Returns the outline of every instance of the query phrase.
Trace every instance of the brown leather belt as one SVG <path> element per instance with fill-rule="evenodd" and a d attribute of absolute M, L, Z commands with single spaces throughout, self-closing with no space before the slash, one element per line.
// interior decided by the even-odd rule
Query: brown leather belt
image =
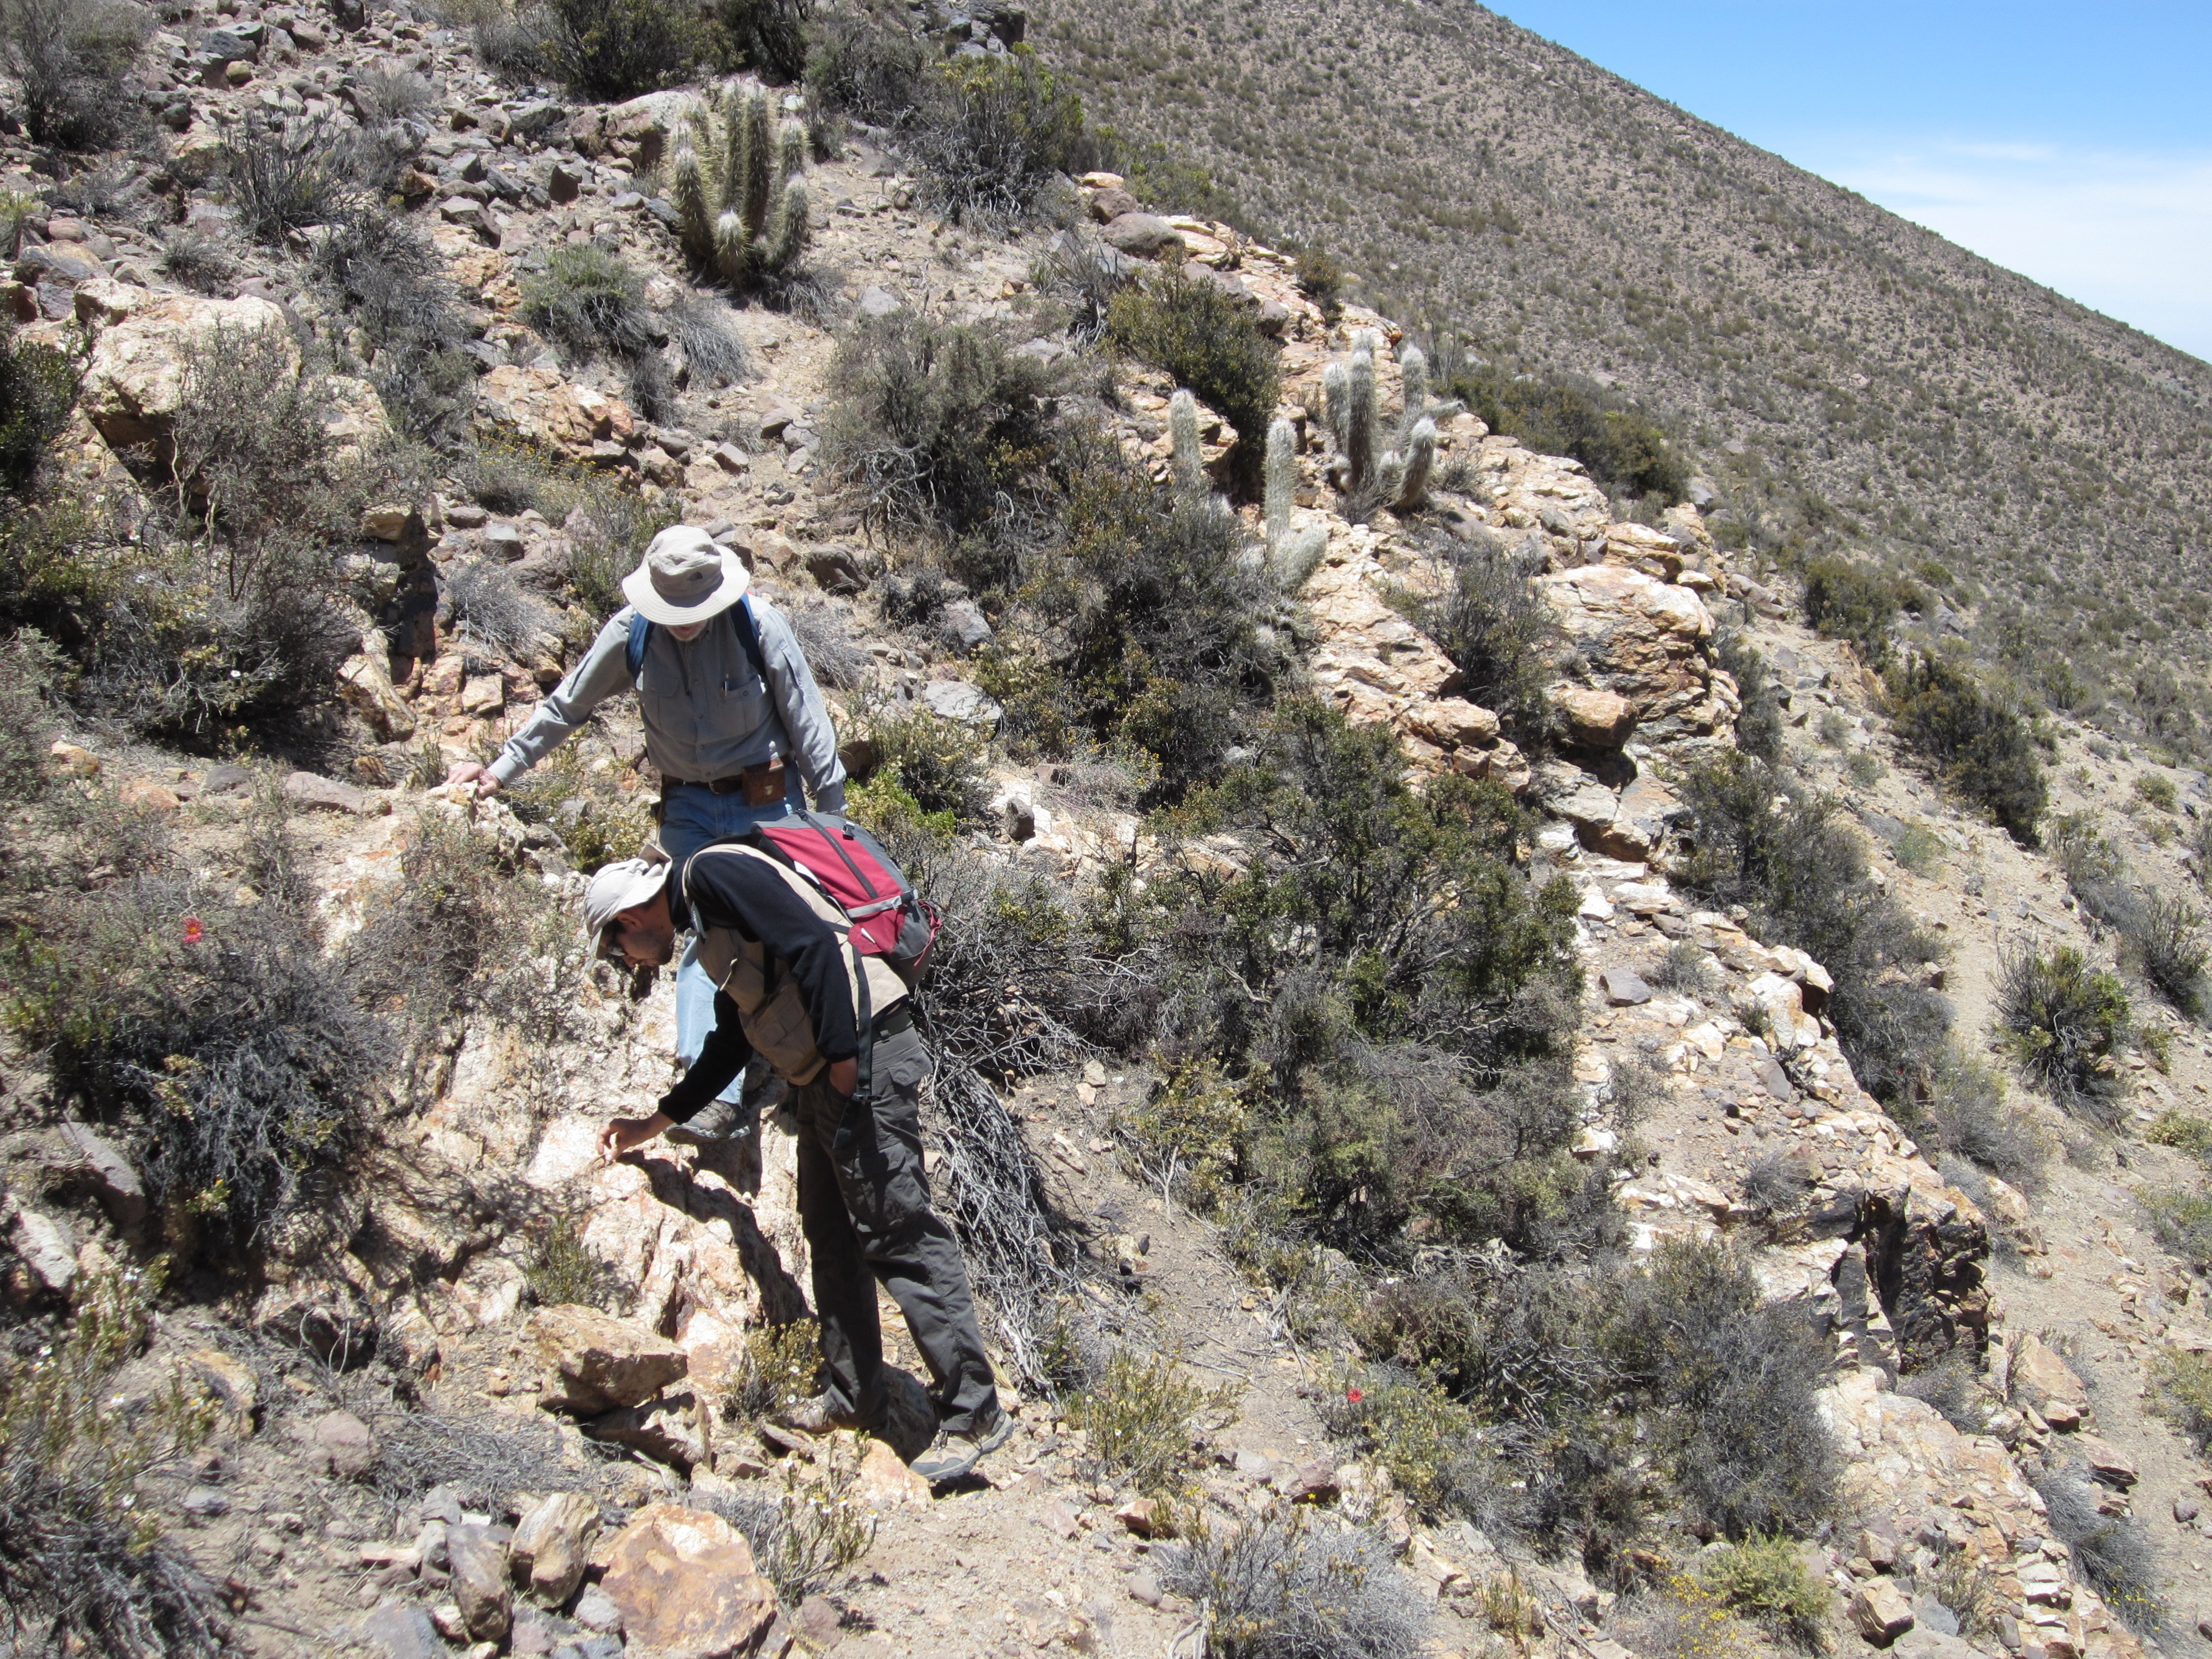
<path fill-rule="evenodd" d="M 691 787 L 705 789 L 717 795 L 741 793 L 747 805 L 763 806 L 784 799 L 787 786 L 787 771 L 784 760 L 780 757 L 716 780 L 670 780 L 670 787 Z"/>

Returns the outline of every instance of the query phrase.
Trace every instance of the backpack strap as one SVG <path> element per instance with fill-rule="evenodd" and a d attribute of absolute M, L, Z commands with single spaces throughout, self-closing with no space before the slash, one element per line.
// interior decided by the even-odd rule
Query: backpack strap
<path fill-rule="evenodd" d="M 650 631 L 653 625 L 641 613 L 634 614 L 629 627 L 626 647 L 626 662 L 629 678 L 634 685 L 641 675 L 646 655 Z"/>

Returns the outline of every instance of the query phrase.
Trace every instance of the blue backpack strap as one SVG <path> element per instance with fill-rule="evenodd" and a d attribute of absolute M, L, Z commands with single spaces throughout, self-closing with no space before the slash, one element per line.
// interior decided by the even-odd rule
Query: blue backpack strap
<path fill-rule="evenodd" d="M 767 677 L 764 652 L 752 611 L 749 594 L 740 599 L 735 609 L 737 626 L 742 643 L 750 657 L 755 670 L 766 685 Z"/>
<path fill-rule="evenodd" d="M 634 614 L 629 628 L 626 648 L 626 662 L 630 679 L 635 684 L 641 675 L 645 659 L 652 623 L 641 614 Z"/>

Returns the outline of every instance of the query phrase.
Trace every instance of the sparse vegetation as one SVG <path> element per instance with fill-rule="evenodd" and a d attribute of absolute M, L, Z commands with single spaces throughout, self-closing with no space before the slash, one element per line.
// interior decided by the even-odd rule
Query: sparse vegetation
<path fill-rule="evenodd" d="M 123 144 L 147 124 L 143 97 L 130 76 L 149 28 L 146 15 L 118 0 L 12 0 L 0 14 L 0 64 L 16 84 L 19 112 L 32 140 L 65 150 L 95 151 Z"/>
<path fill-rule="evenodd" d="M 1085 170 L 1091 145 L 1080 99 L 1025 45 L 1000 54 L 957 58 L 921 77 L 919 100 L 908 119 L 906 143 L 925 172 L 926 200 L 954 221 L 999 227 L 1030 218 L 1058 175 Z M 896 48 L 877 55 L 875 76 L 895 80 Z"/>
<path fill-rule="evenodd" d="M 819 1328 L 815 1320 L 802 1318 L 781 1324 L 763 1324 L 747 1333 L 743 1352 L 723 1405 L 725 1415 L 747 1419 L 762 1418 L 814 1396 L 821 1363 Z"/>
<path fill-rule="evenodd" d="M 2102 1513 L 2094 1489 L 2080 1464 L 2051 1467 L 2032 1479 L 2045 1502 L 2052 1534 L 2069 1548 L 2075 1565 L 2113 1611 L 2131 1630 L 2154 1633 L 2166 1618 L 2153 1543 L 2139 1521 L 2127 1516 L 2108 1516 Z"/>
<path fill-rule="evenodd" d="M 1905 662 L 1893 681 L 1896 727 L 1900 735 L 1942 768 L 1950 784 L 1979 805 L 2021 845 L 2036 845 L 2038 823 L 2048 804 L 2047 785 L 2027 726 L 2014 707 L 1960 663 L 1923 653 Z"/>
<path fill-rule="evenodd" d="M 2101 1124 L 2112 1124 L 2122 1115 L 2124 1085 L 2118 1065 L 2133 1030 L 2132 1011 L 2124 988 L 2115 975 L 2094 969 L 2079 951 L 2062 945 L 2046 953 L 2020 945 L 2005 955 L 1999 975 L 1997 1023 L 2020 1067 L 2065 1110 Z"/>
<path fill-rule="evenodd" d="M 1225 420 L 1238 435 L 1239 488 L 1248 493 L 1260 475 L 1267 426 L 1280 395 L 1277 347 L 1259 331 L 1253 316 L 1214 283 L 1164 273 L 1115 294 L 1109 307 L 1107 337 L 1114 345 L 1163 370 Z"/>
<path fill-rule="evenodd" d="M 1750 1537 L 1718 1553 L 1704 1565 L 1701 1577 L 1714 1595 L 1734 1612 L 1762 1624 L 1778 1637 L 1808 1652 L 1820 1652 L 1825 1648 L 1831 1592 L 1807 1568 L 1800 1547 L 1785 1538 Z"/>
<path fill-rule="evenodd" d="M 210 1659 L 227 1646 L 214 1589 L 161 1534 L 157 1522 L 138 1498 L 140 1478 L 180 1462 L 208 1431 L 208 1414 L 178 1386 L 155 1395 L 135 1413 L 116 1410 L 117 1374 L 146 1343 L 161 1273 L 111 1267 L 92 1273 L 76 1296 L 72 1319 L 58 1340 L 0 1344 L 0 1600 L 8 1607 L 11 1636 L 52 1649 Z"/>
<path fill-rule="evenodd" d="M 1379 1534 L 1367 1530 L 1338 1533 L 1310 1528 L 1297 1511 L 1274 1510 L 1252 1518 L 1226 1537 L 1210 1533 L 1170 1552 L 1163 1586 L 1204 1608 L 1206 1651 L 1225 1659 L 1389 1659 L 1418 1650 L 1428 1622 L 1419 1595 L 1394 1565 L 1394 1552 Z"/>
<path fill-rule="evenodd" d="M 1417 605 L 1413 619 L 1442 648 L 1465 678 L 1464 696 L 1498 714 L 1507 736 L 1525 749 L 1540 752 L 1547 746 L 1552 714 L 1545 693 L 1555 675 L 1554 662 L 1564 648 L 1564 634 L 1548 603 L 1531 590 L 1524 570 L 1480 541 L 1452 547 L 1449 584 L 1442 597 Z"/>
<path fill-rule="evenodd" d="M 1808 562 L 1803 570 L 1804 605 L 1808 619 L 1821 634 L 1851 642 L 1867 664 L 1878 669 L 1887 664 L 1892 654 L 1891 629 L 1900 611 L 1917 604 L 1917 591 L 1911 583 L 1879 568 L 1838 558 L 1818 558 Z"/>
<path fill-rule="evenodd" d="M 1680 500 L 1686 486 L 1687 469 L 1666 431 L 1646 413 L 1582 377 L 1510 370 L 1504 365 L 1468 362 L 1455 351 L 1438 350 L 1437 385 L 1446 395 L 1456 398 L 1494 430 L 1512 434 L 1537 453 L 1568 455 L 1582 462 L 1604 487 L 1629 497 L 1650 497 L 1662 506 Z"/>
<path fill-rule="evenodd" d="M 1140 1356 L 1124 1348 L 1115 1348 L 1094 1381 L 1066 1404 L 1069 1420 L 1086 1431 L 1091 1456 L 1100 1468 L 1147 1493 L 1170 1490 L 1176 1477 L 1191 1468 L 1194 1458 L 1194 1437 L 1233 1422 L 1242 1390 L 1233 1382 L 1209 1388 L 1187 1376 L 1176 1356 L 1167 1352 Z"/>

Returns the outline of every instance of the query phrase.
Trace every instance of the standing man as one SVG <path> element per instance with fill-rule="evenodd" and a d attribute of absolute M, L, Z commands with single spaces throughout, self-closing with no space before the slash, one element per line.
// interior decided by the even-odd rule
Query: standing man
<path fill-rule="evenodd" d="M 655 535 L 641 565 L 622 582 L 628 605 L 605 624 L 584 658 L 506 744 L 490 767 L 456 763 L 446 782 L 471 782 L 480 799 L 507 787 L 566 739 L 607 696 L 633 687 L 638 694 L 650 760 L 662 777 L 658 840 L 672 863 L 672 884 L 680 891 L 686 864 L 699 848 L 803 808 L 802 780 L 822 811 L 843 812 L 846 776 L 825 703 L 787 621 L 772 605 L 748 595 L 749 574 L 741 559 L 694 526 L 675 526 Z M 688 1066 L 696 1061 L 714 1022 L 714 987 L 697 964 L 696 939 L 684 951 L 677 976 L 678 1057 Z M 726 1136 L 739 1119 L 740 1084 L 726 1078 L 726 1091 L 687 1127 L 684 1139 Z"/>
<path fill-rule="evenodd" d="M 914 1024 L 906 985 L 885 963 L 850 948 L 845 914 L 813 884 L 757 848 L 723 842 L 697 851 L 677 883 L 668 865 L 628 860 L 600 869 L 587 889 L 585 920 L 594 952 L 617 956 L 633 968 L 668 961 L 678 927 L 694 928 L 697 959 L 714 981 L 716 1023 L 696 1062 L 648 1117 L 612 1119 L 599 1135 L 599 1152 L 610 1162 L 689 1118 L 758 1051 L 792 1087 L 799 1124 L 798 1202 L 810 1253 L 829 1389 L 782 1419 L 810 1431 L 855 1426 L 898 1443 L 877 1312 L 877 1282 L 896 1299 L 933 1379 L 935 1441 L 910 1466 L 934 1484 L 960 1478 L 1011 1436 L 1012 1422 L 1000 1404 L 957 1242 L 930 1201 L 920 1131 L 919 1091 L 932 1063 Z"/>

